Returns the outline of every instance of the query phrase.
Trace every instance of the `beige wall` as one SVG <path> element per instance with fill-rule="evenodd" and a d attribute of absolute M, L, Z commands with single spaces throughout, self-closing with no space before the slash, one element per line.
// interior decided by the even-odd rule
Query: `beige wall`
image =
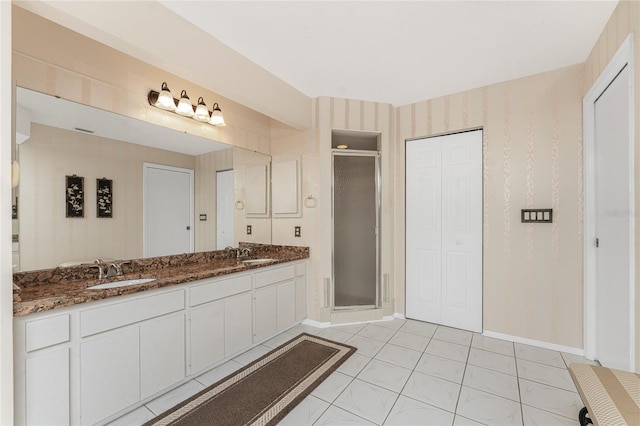
<path fill-rule="evenodd" d="M 169 73 L 67 29 L 18 7 L 13 6 L 13 53 L 12 74 L 18 86 L 57 96 L 77 102 L 207 138 L 256 151 L 269 153 L 271 119 L 237 103 L 196 85 L 180 77 Z M 159 90 L 161 82 L 167 82 L 175 97 L 184 88 L 194 102 L 201 95 L 211 108 L 214 102 L 220 103 L 227 127 L 215 127 L 184 118 L 149 106 L 147 96 L 149 90 Z"/>
<path fill-rule="evenodd" d="M 636 285 L 635 292 L 636 301 L 635 305 L 636 343 L 636 358 L 635 367 L 636 371 L 640 371 L 640 213 L 640 163 L 640 1 L 619 1 L 619 3 L 585 63 L 583 95 L 587 93 L 611 59 L 627 36 L 631 33 L 635 33 L 634 48 L 635 71 L 634 75 L 635 93 L 635 180 L 635 263 L 635 281 Z"/>
<path fill-rule="evenodd" d="M 53 267 L 66 261 L 102 258 L 129 259 L 142 257 L 143 253 L 143 162 L 148 162 L 185 168 L 195 169 L 196 157 L 56 128 L 33 123 L 30 138 L 20 145 L 21 179 L 19 190 L 20 258 L 21 270 L 33 270 Z M 66 218 L 65 199 L 65 176 L 75 174 L 84 178 L 85 210 L 84 218 Z M 96 218 L 96 179 L 103 177 L 113 180 L 113 218 Z"/>
<path fill-rule="evenodd" d="M 404 312 L 404 173 L 405 139 L 479 127 L 483 127 L 483 251 L 483 326 L 484 330 L 582 349 L 582 139 L 581 134 L 582 66 L 578 65 L 541 74 L 397 108 L 396 142 L 395 229 L 396 274 L 394 281 L 401 284 L 395 287 L 397 311 Z M 520 224 L 520 208 L 554 208 L 552 224 Z"/>

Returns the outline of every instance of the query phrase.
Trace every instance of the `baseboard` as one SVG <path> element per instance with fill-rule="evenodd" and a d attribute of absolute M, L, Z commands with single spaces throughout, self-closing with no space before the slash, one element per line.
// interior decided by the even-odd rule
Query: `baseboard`
<path fill-rule="evenodd" d="M 524 344 L 543 348 L 567 353 L 582 356 L 584 356 L 584 350 L 580 348 L 576 348 L 542 341 L 504 334 L 485 330 L 482 334 L 483 336 Z"/>
<path fill-rule="evenodd" d="M 302 320 L 302 324 L 303 324 L 318 328 L 327 328 L 331 326 L 331 322 L 320 322 L 315 320 L 307 319 L 309 318 Z"/>
<path fill-rule="evenodd" d="M 406 319 L 405 315 L 401 313 L 395 313 L 390 317 L 394 318 L 401 319 Z"/>

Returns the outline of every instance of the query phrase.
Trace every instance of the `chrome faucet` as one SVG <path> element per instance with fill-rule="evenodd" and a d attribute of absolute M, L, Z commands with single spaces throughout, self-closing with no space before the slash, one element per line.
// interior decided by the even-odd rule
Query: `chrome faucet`
<path fill-rule="evenodd" d="M 106 271 L 105 269 L 107 265 L 103 263 L 101 259 L 96 259 L 94 263 L 87 266 L 92 267 L 98 268 L 98 279 L 103 279 L 107 277 Z"/>

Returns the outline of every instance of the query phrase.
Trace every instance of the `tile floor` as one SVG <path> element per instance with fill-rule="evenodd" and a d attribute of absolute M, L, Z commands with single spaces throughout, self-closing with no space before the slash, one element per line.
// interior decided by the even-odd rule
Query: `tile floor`
<path fill-rule="evenodd" d="M 580 356 L 489 338 L 478 334 L 422 322 L 395 319 L 390 321 L 318 329 L 305 325 L 299 325 L 250 350 L 116 420 L 111 425 L 136 425 L 141 424 L 302 332 L 314 334 L 357 347 L 358 351 L 293 410 L 280 424 L 297 426 L 310 425 L 492 425 L 578 425 L 577 416 L 583 405 L 567 370 L 567 365 L 572 362 L 589 362 Z"/>

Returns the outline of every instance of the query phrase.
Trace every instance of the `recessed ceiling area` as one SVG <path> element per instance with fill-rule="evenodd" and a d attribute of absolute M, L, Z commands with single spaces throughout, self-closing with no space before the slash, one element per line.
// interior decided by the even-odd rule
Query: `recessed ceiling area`
<path fill-rule="evenodd" d="M 584 62 L 616 6 L 617 1 L 187 1 L 161 0 L 162 4 L 247 58 L 310 97 L 328 96 L 403 105 Z M 206 53 L 206 45 L 196 47 Z"/>

